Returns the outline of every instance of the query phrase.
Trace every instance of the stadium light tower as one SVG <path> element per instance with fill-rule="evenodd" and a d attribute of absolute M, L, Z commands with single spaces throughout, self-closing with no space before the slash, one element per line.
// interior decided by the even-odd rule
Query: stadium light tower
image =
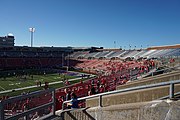
<path fill-rule="evenodd" d="M 35 32 L 35 28 L 31 27 L 30 29 L 29 27 L 29 30 L 31 34 L 31 39 L 30 37 L 31 41 L 31 47 L 33 47 L 33 33 Z"/>

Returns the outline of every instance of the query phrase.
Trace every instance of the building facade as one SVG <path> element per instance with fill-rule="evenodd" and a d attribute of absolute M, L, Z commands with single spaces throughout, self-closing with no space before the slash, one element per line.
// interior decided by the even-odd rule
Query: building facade
<path fill-rule="evenodd" d="M 0 47 L 13 47 L 15 43 L 14 44 L 15 39 L 13 35 L 14 34 L 8 34 L 8 35 L 4 37 L 0 37 Z"/>

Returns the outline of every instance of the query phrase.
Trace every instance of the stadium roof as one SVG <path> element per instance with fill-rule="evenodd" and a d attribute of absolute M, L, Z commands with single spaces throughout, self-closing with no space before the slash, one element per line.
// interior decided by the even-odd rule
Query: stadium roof
<path fill-rule="evenodd" d="M 147 48 L 148 50 L 155 49 L 174 49 L 172 48 L 176 49 L 174 48 L 180 48 L 180 44 L 175 44 L 177 45 L 172 45 L 158 46 L 154 46 Z"/>

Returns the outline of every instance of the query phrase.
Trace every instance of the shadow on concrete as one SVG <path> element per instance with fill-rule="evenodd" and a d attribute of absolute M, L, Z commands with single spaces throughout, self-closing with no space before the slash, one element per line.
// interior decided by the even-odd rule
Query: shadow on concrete
<path fill-rule="evenodd" d="M 87 108 L 81 111 L 91 120 L 95 120 L 95 118 L 93 118 L 89 113 L 88 114 L 86 110 L 89 108 Z"/>
<path fill-rule="evenodd" d="M 72 120 L 77 120 L 79 119 L 75 117 L 77 116 L 74 116 L 72 112 L 76 112 L 75 111 L 77 112 L 77 111 L 81 112 L 82 115 L 80 116 L 87 116 L 88 120 L 94 120 L 96 119 L 92 117 L 94 116 L 91 116 L 86 110 L 89 108 L 81 108 L 83 109 L 78 109 L 74 111 L 74 110 L 66 110 L 61 113 L 61 116 L 62 120 L 64 120 L 65 114 L 65 112 L 67 116 L 68 115 L 71 119 Z"/>
<path fill-rule="evenodd" d="M 60 116 L 54 115 L 44 118 L 40 118 L 39 120 L 63 120 Z"/>
<path fill-rule="evenodd" d="M 73 120 L 79 120 L 77 118 L 70 113 L 70 111 L 67 111 L 67 115 L 69 115 L 72 119 Z"/>

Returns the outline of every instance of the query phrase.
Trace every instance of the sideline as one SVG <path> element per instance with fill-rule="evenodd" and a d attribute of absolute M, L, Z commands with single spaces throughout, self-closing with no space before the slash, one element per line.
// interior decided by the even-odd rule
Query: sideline
<path fill-rule="evenodd" d="M 15 90 L 15 91 L 28 89 L 31 88 L 36 88 L 37 86 L 38 85 L 36 85 L 31 86 L 21 88 L 13 89 L 12 89 L 4 91 L 0 91 L 0 94 L 5 93 L 11 92 Z M 58 84 L 56 83 L 61 83 L 64 81 L 55 81 L 57 82 L 53 82 L 49 83 L 49 85 Z M 83 78 L 80 77 L 78 78 L 70 79 L 67 81 L 75 81 Z M 92 75 L 91 73 L 90 78 L 91 78 L 95 76 L 96 75 Z M 42 86 L 45 85 L 43 82 Z M 89 74 L 88 73 L 88 75 L 89 75 Z M 87 78 L 88 78 L 88 77 L 87 76 Z M 0 85 L 0 87 L 1 87 L 1 86 Z M 39 87 L 40 86 L 38 86 L 38 87 Z"/>

